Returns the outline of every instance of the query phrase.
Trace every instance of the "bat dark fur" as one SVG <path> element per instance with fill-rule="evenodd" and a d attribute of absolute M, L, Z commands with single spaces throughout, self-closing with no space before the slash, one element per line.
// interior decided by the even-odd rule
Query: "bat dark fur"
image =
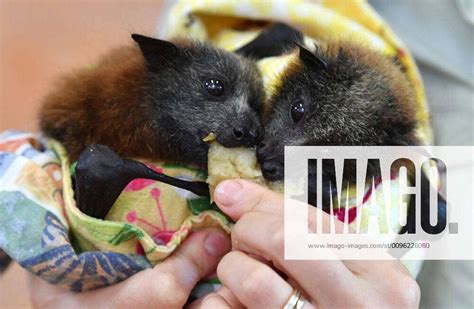
<path fill-rule="evenodd" d="M 415 134 L 415 95 L 404 75 L 395 64 L 378 53 L 349 43 L 340 42 L 329 45 L 327 50 L 318 49 L 314 53 L 300 46 L 300 57 L 287 72 L 280 87 L 263 109 L 265 134 L 258 150 L 258 156 L 265 176 L 272 180 L 283 179 L 283 157 L 285 145 L 338 145 L 342 146 L 409 145 L 418 144 Z"/>
<path fill-rule="evenodd" d="M 132 36 L 139 45 L 116 49 L 103 57 L 96 66 L 78 71 L 64 77 L 58 86 L 45 98 L 40 117 L 40 125 L 43 132 L 61 141 L 66 148 L 71 160 L 75 161 L 88 144 L 102 144 L 108 146 L 122 156 L 196 164 L 202 166 L 206 165 L 208 145 L 201 140 L 211 132 L 215 133 L 219 142 L 227 147 L 250 146 L 256 143 L 259 137 L 259 123 L 257 113 L 262 92 L 259 74 L 252 61 L 205 44 L 184 40 L 173 43 L 136 35 Z M 205 85 L 212 79 L 224 87 L 219 97 L 209 92 Z"/>
<path fill-rule="evenodd" d="M 419 145 L 415 132 L 416 126 L 415 94 L 398 64 L 375 51 L 346 42 L 331 42 L 324 48 L 318 48 L 313 52 L 303 46 L 303 36 L 299 31 L 284 24 L 278 23 L 265 30 L 252 42 L 240 49 L 242 53 L 257 59 L 276 55 L 268 50 L 284 52 L 299 49 L 299 58 L 286 73 L 278 90 L 262 109 L 265 132 L 263 139 L 257 150 L 258 159 L 261 165 L 263 174 L 268 180 L 281 180 L 284 176 L 284 146 L 322 145 L 333 146 L 377 146 L 381 145 L 398 146 Z M 415 220 L 415 199 L 411 199 L 409 207 L 408 223 L 400 233 L 404 233 L 412 227 Z M 446 200 L 438 194 L 438 218 L 445 221 Z M 443 231 L 443 227 L 432 226 L 430 233 L 435 234 Z M 429 207 L 429 198 L 421 201 L 421 207 Z M 314 195 L 316 188 L 310 188 L 310 193 Z M 370 165 L 367 172 L 372 175 L 372 169 Z M 427 179 L 423 172 L 422 179 Z"/>

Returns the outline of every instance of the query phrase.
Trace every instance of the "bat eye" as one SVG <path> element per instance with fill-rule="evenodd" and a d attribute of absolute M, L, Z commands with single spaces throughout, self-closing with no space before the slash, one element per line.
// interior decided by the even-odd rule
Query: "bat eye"
<path fill-rule="evenodd" d="M 298 123 L 303 118 L 305 110 L 303 103 L 300 101 L 298 101 L 294 103 L 291 108 L 291 116 L 294 123 Z"/>
<path fill-rule="evenodd" d="M 205 88 L 208 93 L 213 96 L 218 97 L 222 96 L 224 92 L 224 89 L 223 82 L 222 82 L 218 79 L 214 78 L 210 78 L 206 80 L 205 79 L 204 86 Z"/>

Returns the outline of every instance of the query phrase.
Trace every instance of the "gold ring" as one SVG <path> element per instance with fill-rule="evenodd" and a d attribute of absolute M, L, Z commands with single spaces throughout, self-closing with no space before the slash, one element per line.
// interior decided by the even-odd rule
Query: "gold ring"
<path fill-rule="evenodd" d="M 305 301 L 301 294 L 301 291 L 297 289 L 294 289 L 292 293 L 288 299 L 286 303 L 283 307 L 285 309 L 302 309 Z"/>

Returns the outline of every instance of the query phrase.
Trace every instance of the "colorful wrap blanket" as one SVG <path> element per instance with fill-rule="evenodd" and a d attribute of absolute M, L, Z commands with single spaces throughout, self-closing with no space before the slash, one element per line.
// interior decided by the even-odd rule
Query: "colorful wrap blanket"
<path fill-rule="evenodd" d="M 0 250 L 0 272 L 11 258 L 27 270 L 51 283 L 60 285 L 76 291 L 86 290 L 117 283 L 139 271 L 157 264 L 169 256 L 192 231 L 211 226 L 219 227 L 230 232 L 232 224 L 208 199 L 199 197 L 180 189 L 150 180 L 138 179 L 129 183 L 104 220 L 93 219 L 80 212 L 75 204 L 71 178 L 72 167 L 61 144 L 38 135 L 12 131 L 0 133 Z M 281 21 L 301 29 L 307 37 L 322 41 L 335 38 L 350 39 L 380 51 L 389 57 L 397 57 L 417 95 L 418 137 L 429 144 L 431 136 L 423 86 L 413 59 L 401 42 L 365 1 L 329 0 L 316 3 L 292 0 L 270 2 L 246 0 L 212 1 L 194 1 L 182 0 L 169 11 L 167 22 L 160 29 L 162 37 L 188 36 L 200 40 L 207 40 L 227 50 L 234 50 L 254 38 L 265 24 L 260 22 Z M 280 75 L 292 58 L 285 56 L 263 59 L 259 65 L 268 94 L 276 89 Z M 142 160 L 150 167 L 171 176 L 191 180 L 206 180 L 205 172 L 180 165 Z M 414 276 L 418 271 L 421 263 L 405 262 Z M 356 204 L 355 199 L 349 212 L 350 221 L 354 221 L 355 207 L 365 207 Z M 371 188 L 366 193 L 365 203 L 373 192 Z M 336 216 L 344 217 L 344 208 Z M 395 199 L 398 191 L 392 189 Z"/>

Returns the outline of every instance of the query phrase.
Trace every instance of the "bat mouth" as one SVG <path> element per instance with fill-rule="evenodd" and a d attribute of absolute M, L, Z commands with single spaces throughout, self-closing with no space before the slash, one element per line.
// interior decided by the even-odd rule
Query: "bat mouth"
<path fill-rule="evenodd" d="M 227 148 L 244 147 L 246 146 L 241 142 L 239 140 L 235 140 L 227 137 L 225 136 L 219 135 L 216 137 L 216 141 L 223 146 Z"/>
<path fill-rule="evenodd" d="M 225 135 L 225 130 L 214 130 L 209 133 L 201 134 L 202 138 L 201 139 L 202 143 L 206 144 L 208 146 L 210 142 L 215 141 L 216 141 L 223 146 L 227 148 L 235 147 L 239 146 L 238 140 L 237 139 L 233 139 L 226 134 Z"/>

